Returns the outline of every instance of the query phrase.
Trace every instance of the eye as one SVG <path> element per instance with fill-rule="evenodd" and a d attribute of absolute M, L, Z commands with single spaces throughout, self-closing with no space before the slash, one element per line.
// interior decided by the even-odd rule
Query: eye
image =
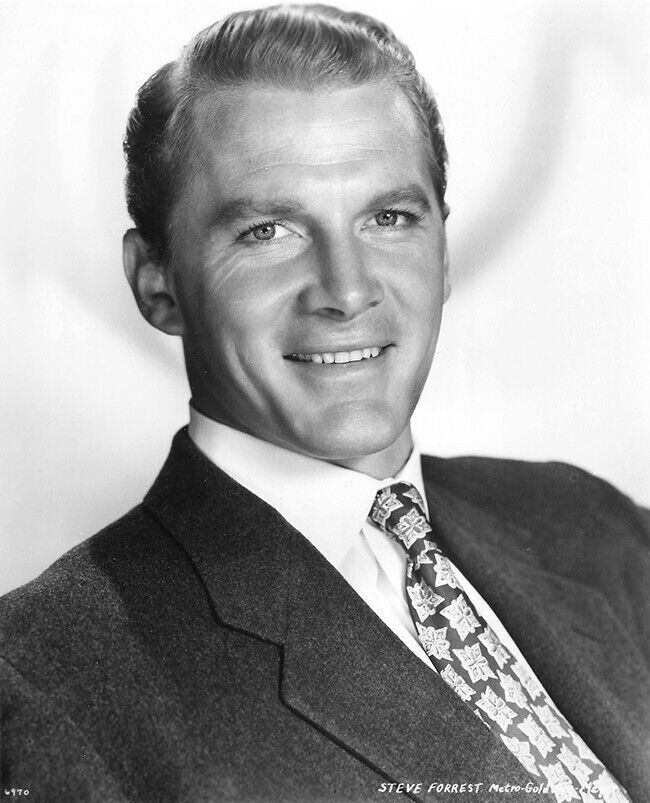
<path fill-rule="evenodd" d="M 394 226 L 397 224 L 399 215 L 397 211 L 391 210 L 383 210 L 375 215 L 374 219 L 378 226 Z"/>
<path fill-rule="evenodd" d="M 251 227 L 246 231 L 242 233 L 241 238 L 246 240 L 252 238 L 258 241 L 268 241 L 276 239 L 280 239 L 287 236 L 292 233 L 283 225 L 276 221 L 265 221 Z"/>
<path fill-rule="evenodd" d="M 382 209 L 374 215 L 366 225 L 373 228 L 378 227 L 386 229 L 402 229 L 410 227 L 419 222 L 423 219 L 422 215 L 403 209 Z"/>
<path fill-rule="evenodd" d="M 268 240 L 273 239 L 276 235 L 276 226 L 272 223 L 265 223 L 252 229 L 251 233 L 256 240 Z"/>

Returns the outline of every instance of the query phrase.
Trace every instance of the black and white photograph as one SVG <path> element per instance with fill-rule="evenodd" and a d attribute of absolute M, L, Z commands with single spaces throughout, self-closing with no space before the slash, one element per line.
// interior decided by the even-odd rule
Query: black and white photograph
<path fill-rule="evenodd" d="M 39 803 L 323 803 L 412 800 L 421 803 L 646 803 L 650 798 L 650 67 L 650 6 L 642 0 L 370 1 L 281 5 L 199 0 L 161 5 L 148 0 L 4 0 L 0 5 L 0 297 L 3 301 L 0 428 L 0 796 Z"/>

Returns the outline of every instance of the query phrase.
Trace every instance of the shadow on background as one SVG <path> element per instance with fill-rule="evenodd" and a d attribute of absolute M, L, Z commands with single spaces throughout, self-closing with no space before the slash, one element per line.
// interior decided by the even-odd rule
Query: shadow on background
<path fill-rule="evenodd" d="M 567 130 L 567 111 L 582 53 L 588 49 L 596 49 L 602 62 L 610 64 L 624 73 L 625 80 L 632 86 L 645 82 L 641 54 L 637 53 L 638 42 L 630 36 L 629 19 L 619 16 L 595 2 L 592 6 L 548 6 L 539 17 L 537 52 L 530 57 L 536 69 L 528 94 L 529 104 L 525 114 L 518 146 L 512 153 L 495 153 L 495 160 L 503 166 L 503 173 L 477 215 L 465 223 L 458 235 L 452 258 L 454 290 L 460 289 L 482 272 L 489 263 L 496 259 L 512 237 L 528 223 L 541 204 L 547 202 L 547 194 L 560 164 Z M 607 116 L 607 108 L 602 108 L 603 117 Z"/>

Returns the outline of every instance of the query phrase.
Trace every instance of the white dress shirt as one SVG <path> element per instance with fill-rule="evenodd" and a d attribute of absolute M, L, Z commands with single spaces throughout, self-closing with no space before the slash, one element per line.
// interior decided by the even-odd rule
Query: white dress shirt
<path fill-rule="evenodd" d="M 294 527 L 303 534 L 342 576 L 373 611 L 429 669 L 436 671 L 420 644 L 408 607 L 405 585 L 406 556 L 401 546 L 377 527 L 368 517 L 377 491 L 396 481 L 409 482 L 417 488 L 426 504 L 419 449 L 415 448 L 405 466 L 396 476 L 378 480 L 368 475 L 285 449 L 209 419 L 190 406 L 189 435 L 198 448 L 223 471 L 275 509 Z M 526 662 L 505 629 L 489 606 L 456 566 L 452 564 L 458 580 L 475 607 L 503 643 L 519 661 Z"/>

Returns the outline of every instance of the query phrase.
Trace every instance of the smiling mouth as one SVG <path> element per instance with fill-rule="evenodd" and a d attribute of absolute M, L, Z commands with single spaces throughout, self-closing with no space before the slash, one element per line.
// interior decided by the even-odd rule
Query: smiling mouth
<path fill-rule="evenodd" d="M 294 353 L 284 356 L 288 360 L 321 364 L 343 364 L 365 360 L 370 360 L 379 357 L 389 347 L 371 346 L 366 348 L 346 351 L 311 353 Z"/>

